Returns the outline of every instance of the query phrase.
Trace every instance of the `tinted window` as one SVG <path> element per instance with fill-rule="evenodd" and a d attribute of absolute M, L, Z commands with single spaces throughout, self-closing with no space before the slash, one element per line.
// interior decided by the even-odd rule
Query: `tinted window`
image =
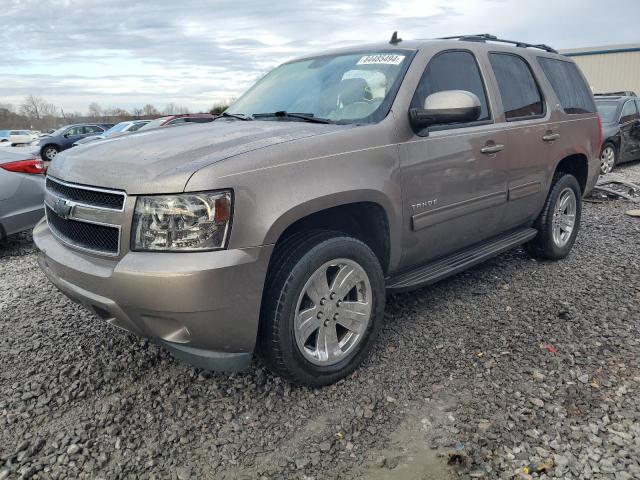
<path fill-rule="evenodd" d="M 543 114 L 544 108 L 540 92 L 529 66 L 521 57 L 515 55 L 492 53 L 489 58 L 496 77 L 503 104 L 506 120 L 519 119 Z"/>
<path fill-rule="evenodd" d="M 630 100 L 625 103 L 621 113 L 620 123 L 626 123 L 638 118 L 638 114 L 634 100 Z"/>
<path fill-rule="evenodd" d="M 449 51 L 437 55 L 429 62 L 421 79 L 411 104 L 411 108 L 423 108 L 426 98 L 431 94 L 447 90 L 465 90 L 473 93 L 479 98 L 481 105 L 481 111 L 479 120 L 486 120 L 490 118 L 486 94 L 481 75 L 475 58 L 471 53 L 464 51 Z"/>
<path fill-rule="evenodd" d="M 548 79 L 562 106 L 565 112 L 569 114 L 591 113 L 595 113 L 595 107 L 591 90 L 585 82 L 576 65 L 571 62 L 548 58 L 539 57 L 538 61 Z"/>

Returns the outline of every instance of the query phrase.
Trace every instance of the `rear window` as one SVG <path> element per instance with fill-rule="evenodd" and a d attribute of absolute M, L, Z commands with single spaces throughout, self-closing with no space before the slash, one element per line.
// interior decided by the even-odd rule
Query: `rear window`
<path fill-rule="evenodd" d="M 505 114 L 506 120 L 519 120 L 542 115 L 544 111 L 543 101 L 538 87 L 529 66 L 522 57 L 513 54 L 491 53 L 489 57 L 498 85 L 501 96 Z"/>
<path fill-rule="evenodd" d="M 595 113 L 596 109 L 594 102 L 592 93 L 589 88 L 577 67 L 573 62 L 543 57 L 538 57 L 538 61 L 542 69 L 547 77 L 563 108 L 567 114 L 574 114 Z"/>

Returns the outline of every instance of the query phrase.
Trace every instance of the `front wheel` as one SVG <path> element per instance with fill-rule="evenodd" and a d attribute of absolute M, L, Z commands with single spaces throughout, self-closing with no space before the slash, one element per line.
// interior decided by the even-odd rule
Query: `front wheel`
<path fill-rule="evenodd" d="M 52 161 L 56 157 L 58 153 L 58 149 L 55 146 L 51 145 L 47 145 L 42 151 L 42 156 L 44 160 L 48 161 Z"/>
<path fill-rule="evenodd" d="M 385 297 L 384 277 L 378 259 L 368 246 L 356 239 L 337 232 L 315 231 L 295 235 L 277 248 L 269 271 L 261 316 L 258 344 L 258 352 L 266 365 L 274 372 L 294 383 L 317 387 L 333 383 L 353 372 L 367 355 L 375 339 L 383 316 Z"/>
<path fill-rule="evenodd" d="M 582 206 L 582 199 L 581 190 L 577 180 L 573 175 L 559 171 L 554 177 L 550 191 L 542 211 L 534 225 L 538 232 L 537 236 L 525 246 L 533 256 L 544 259 L 556 260 L 564 258 L 569 254 L 575 242 L 579 230 Z"/>
<path fill-rule="evenodd" d="M 600 159 L 601 164 L 600 173 L 604 175 L 611 172 L 616 164 L 617 160 L 617 155 L 615 147 L 612 143 L 608 142 L 603 145 L 601 152 Z"/>

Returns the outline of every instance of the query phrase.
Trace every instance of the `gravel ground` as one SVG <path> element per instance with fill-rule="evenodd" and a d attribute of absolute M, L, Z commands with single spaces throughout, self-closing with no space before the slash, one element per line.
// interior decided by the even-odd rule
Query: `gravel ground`
<path fill-rule="evenodd" d="M 47 282 L 37 267 L 34 248 L 28 235 L 13 236 L 0 252 L 0 480 L 7 478 L 350 478 L 442 480 L 452 478 L 529 478 L 523 467 L 548 468 L 534 478 L 599 479 L 640 479 L 640 220 L 624 215 L 630 202 L 586 203 L 582 230 L 572 256 L 558 263 L 536 262 L 518 249 L 437 285 L 389 298 L 385 325 L 371 357 L 354 375 L 334 386 L 318 390 L 290 386 L 256 364 L 241 374 L 228 375 L 204 373 L 179 363 L 158 346 L 110 327 L 66 299 Z M 640 183 L 640 164 L 620 168 L 618 175 Z"/>

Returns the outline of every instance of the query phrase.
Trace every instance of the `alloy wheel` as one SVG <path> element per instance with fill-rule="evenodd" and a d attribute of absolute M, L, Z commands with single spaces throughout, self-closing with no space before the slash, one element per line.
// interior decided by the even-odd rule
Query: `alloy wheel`
<path fill-rule="evenodd" d="M 359 264 L 349 259 L 337 259 L 324 264 L 313 273 L 304 286 L 299 296 L 295 312 L 294 327 L 295 338 L 298 349 L 305 359 L 316 365 L 327 366 L 336 364 L 352 353 L 363 339 L 371 318 L 372 310 L 372 293 L 370 281 L 367 274 Z"/>
<path fill-rule="evenodd" d="M 577 207 L 577 200 L 576 195 L 573 189 L 567 187 L 563 189 L 557 199 L 553 214 L 552 225 L 552 235 L 554 243 L 561 248 L 565 246 L 569 241 L 575 227 Z"/>
<path fill-rule="evenodd" d="M 615 151 L 612 146 L 608 145 L 602 150 L 600 159 L 601 163 L 601 174 L 606 174 L 612 171 L 615 164 Z"/>

